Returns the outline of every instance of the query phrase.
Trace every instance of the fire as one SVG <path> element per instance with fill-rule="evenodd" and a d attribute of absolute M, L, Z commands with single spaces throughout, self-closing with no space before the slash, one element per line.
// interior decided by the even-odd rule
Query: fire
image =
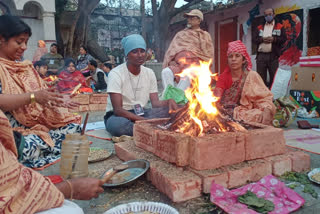
<path fill-rule="evenodd" d="M 186 107 L 188 108 L 176 113 L 175 120 L 171 120 L 168 125 L 171 129 L 191 135 L 195 136 L 199 136 L 205 133 L 223 132 L 228 131 L 241 130 L 245 129 L 241 125 L 234 122 L 231 118 L 226 115 L 221 113 L 217 107 L 219 98 L 214 96 L 211 86 L 211 82 L 212 78 L 216 78 L 216 74 L 211 74 L 210 67 L 211 61 L 207 62 L 202 62 L 199 64 L 193 64 L 179 74 L 180 77 L 189 77 L 191 81 L 191 86 L 184 92 L 189 102 Z M 184 122 L 177 122 L 182 121 Z"/>

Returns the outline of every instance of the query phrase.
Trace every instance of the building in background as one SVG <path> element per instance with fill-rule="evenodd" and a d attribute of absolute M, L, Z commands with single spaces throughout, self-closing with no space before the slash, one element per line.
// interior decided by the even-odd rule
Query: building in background
<path fill-rule="evenodd" d="M 15 15 L 20 17 L 31 27 L 32 31 L 32 36 L 28 43 L 28 48 L 24 55 L 24 59 L 32 60 L 33 55 L 37 47 L 37 40 L 43 40 L 46 42 L 48 49 L 52 42 L 56 42 L 55 23 L 55 17 L 54 19 L 55 11 L 55 0 L 0 0 L 0 15 L 7 14 Z"/>

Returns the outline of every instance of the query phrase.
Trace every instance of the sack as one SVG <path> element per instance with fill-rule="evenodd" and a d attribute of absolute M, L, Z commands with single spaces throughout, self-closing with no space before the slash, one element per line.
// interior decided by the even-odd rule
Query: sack
<path fill-rule="evenodd" d="M 291 70 L 283 70 L 285 69 L 278 68 L 278 69 L 275 75 L 271 89 L 272 94 L 273 92 L 274 98 L 275 99 L 277 99 L 287 95 L 290 82 L 291 78 Z"/>
<path fill-rule="evenodd" d="M 183 104 L 183 105 L 187 103 L 188 101 L 188 100 L 185 95 L 184 91 L 171 85 L 168 85 L 164 92 L 163 97 L 164 100 L 173 99 L 178 104 Z"/>
<path fill-rule="evenodd" d="M 275 114 L 273 122 L 273 126 L 278 128 L 283 127 L 287 127 L 296 119 L 297 115 L 297 109 L 294 103 L 287 97 L 282 97 L 280 98 L 279 98 L 274 101 L 274 105 L 276 106 L 276 114 Z M 294 117 L 292 116 L 292 112 L 294 112 Z"/>

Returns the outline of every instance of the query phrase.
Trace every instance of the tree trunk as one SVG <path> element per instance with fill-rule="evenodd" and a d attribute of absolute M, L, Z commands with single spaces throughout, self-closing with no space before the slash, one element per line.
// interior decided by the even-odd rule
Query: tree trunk
<path fill-rule="evenodd" d="M 140 5 L 141 21 L 141 29 L 142 35 L 146 42 L 147 37 L 146 39 L 146 26 L 145 28 L 146 23 L 145 10 L 145 0 L 140 0 Z"/>

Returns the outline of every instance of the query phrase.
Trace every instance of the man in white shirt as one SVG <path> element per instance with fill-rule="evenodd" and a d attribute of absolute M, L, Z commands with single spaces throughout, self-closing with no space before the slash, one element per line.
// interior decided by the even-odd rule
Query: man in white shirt
<path fill-rule="evenodd" d="M 174 100 L 170 99 L 171 100 L 160 101 L 158 97 L 157 81 L 154 72 L 150 69 L 143 66 L 146 58 L 146 44 L 142 36 L 137 34 L 133 34 L 122 39 L 121 43 L 124 49 L 126 58 L 126 62 L 118 66 L 111 71 L 108 76 L 108 87 L 107 91 L 111 99 L 113 111 L 110 111 L 105 115 L 104 120 L 106 126 L 106 130 L 114 136 L 128 135 L 133 136 L 133 126 L 135 121 L 142 120 L 149 118 L 160 118 L 169 117 L 169 111 L 177 109 L 178 107 Z M 150 99 L 152 105 L 152 109 L 147 109 L 145 108 L 149 100 Z"/>

